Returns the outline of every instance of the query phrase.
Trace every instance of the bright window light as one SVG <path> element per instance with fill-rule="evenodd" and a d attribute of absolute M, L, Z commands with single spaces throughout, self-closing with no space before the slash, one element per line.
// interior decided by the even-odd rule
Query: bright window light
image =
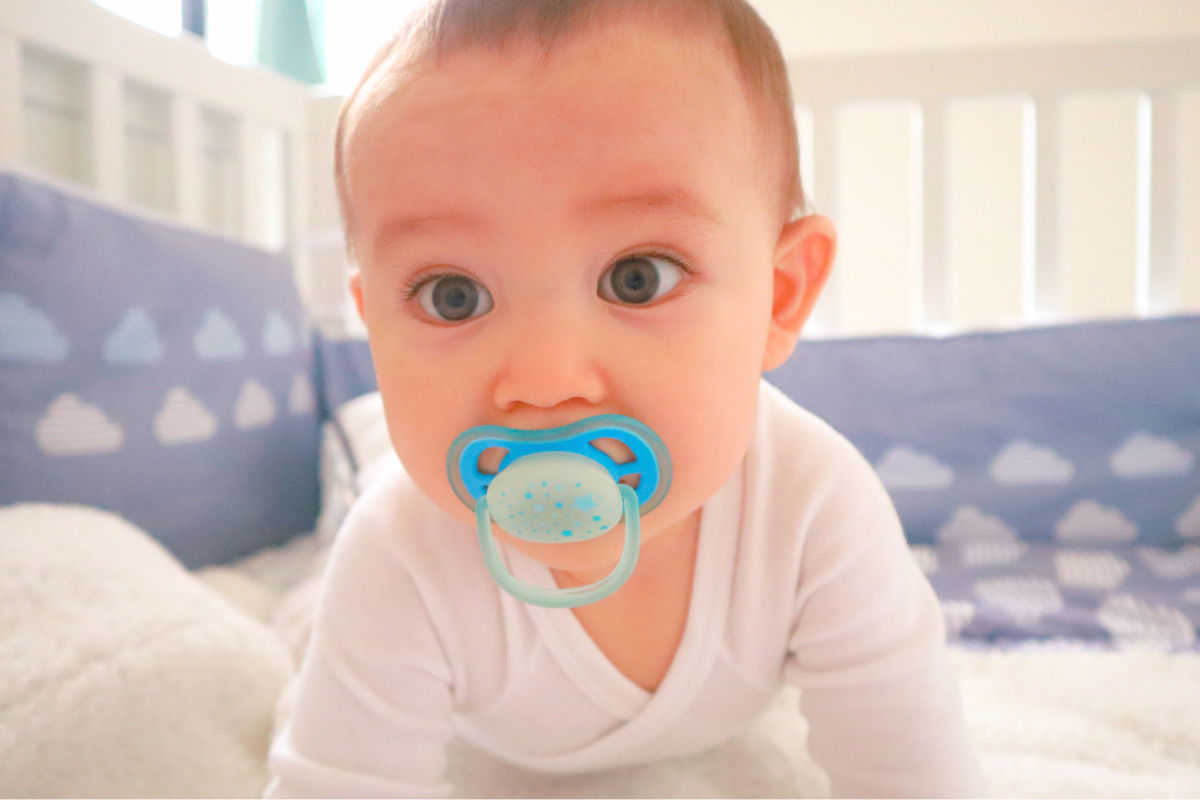
<path fill-rule="evenodd" d="M 319 9 L 323 5 L 323 42 L 316 42 L 319 51 L 323 45 L 327 80 L 325 87 L 332 94 L 345 94 L 353 88 L 370 58 L 396 28 L 421 4 L 424 0 L 327 0 L 323 3 L 309 0 L 310 9 Z M 207 0 L 205 19 L 206 46 L 214 56 L 235 65 L 252 66 L 256 63 L 259 3 L 255 0 Z M 118 14 L 169 36 L 178 36 L 181 30 L 181 0 L 94 0 L 100 5 Z M 320 36 L 318 25 L 315 31 Z"/>
<path fill-rule="evenodd" d="M 102 7 L 167 36 L 178 36 L 181 30 L 181 0 L 94 0 Z"/>
<path fill-rule="evenodd" d="M 353 89 L 371 56 L 386 40 L 389 34 L 421 4 L 421 0 L 326 0 L 324 10 L 325 15 L 324 30 L 325 60 L 327 81 L 326 88 L 331 94 L 344 94 Z"/>
<path fill-rule="evenodd" d="M 258 33 L 258 3 L 251 0 L 207 0 L 205 15 L 206 44 L 211 54 L 227 62 L 242 66 L 250 66 L 256 63 L 256 48 Z"/>

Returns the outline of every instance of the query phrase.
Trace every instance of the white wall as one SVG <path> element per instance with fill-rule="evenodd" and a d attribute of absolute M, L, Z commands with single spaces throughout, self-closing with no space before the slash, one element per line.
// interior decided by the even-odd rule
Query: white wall
<path fill-rule="evenodd" d="M 1091 42 L 1200 34 L 1200 0 L 750 0 L 775 32 L 787 57 L 904 52 L 984 46 L 1013 46 L 1068 42 Z"/>

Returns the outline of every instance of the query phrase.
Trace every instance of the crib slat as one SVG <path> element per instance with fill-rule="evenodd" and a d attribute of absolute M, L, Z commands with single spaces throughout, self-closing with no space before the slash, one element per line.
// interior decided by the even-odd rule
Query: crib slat
<path fill-rule="evenodd" d="M 22 139 L 22 115 L 19 110 L 23 107 L 21 80 L 21 49 L 19 39 L 0 30 L 0 109 L 8 109 L 8 113 L 0 114 L 0 162 L 16 163 L 21 159 L 24 149 Z"/>
<path fill-rule="evenodd" d="M 1137 93 L 1105 93 L 1068 96 L 1062 99 L 1059 157 L 1060 163 L 1060 224 L 1059 273 L 1063 312 L 1072 318 L 1143 314 L 1147 311 L 1148 267 L 1148 158 L 1148 98 Z"/>
<path fill-rule="evenodd" d="M 799 168 L 801 176 L 801 185 L 807 202 L 811 205 L 814 200 L 814 175 L 815 169 L 814 152 L 815 120 L 814 111 L 811 106 L 803 105 L 797 105 L 794 109 L 794 116 L 797 132 L 799 151 Z"/>
<path fill-rule="evenodd" d="M 795 105 L 794 113 L 799 151 L 799 166 L 806 210 L 817 211 L 819 202 L 816 183 L 816 152 L 815 148 L 816 128 L 816 113 L 810 105 Z M 829 284 L 810 315 L 806 330 L 810 332 L 826 331 L 833 327 L 832 313 L 833 309 L 832 303 L 827 300 L 831 294 Z"/>
<path fill-rule="evenodd" d="M 289 141 L 287 135 L 277 126 L 265 125 L 260 128 L 261 164 L 260 168 L 261 196 L 261 235 L 259 240 L 262 245 L 273 251 L 283 251 L 292 237 L 289 214 L 289 186 L 288 175 Z"/>
<path fill-rule="evenodd" d="M 93 184 L 92 144 L 89 132 L 90 103 L 86 65 L 78 61 L 26 43 L 21 47 L 22 132 L 23 160 L 32 167 L 67 180 L 85 184 Z"/>
<path fill-rule="evenodd" d="M 244 175 L 241 154 L 242 146 L 239 120 L 231 115 L 203 105 L 200 110 L 200 147 L 201 213 L 204 224 L 235 236 L 243 235 Z"/>
<path fill-rule="evenodd" d="M 186 222 L 197 225 L 203 223 L 201 178 L 200 174 L 201 152 L 200 107 L 195 98 L 176 93 L 172 96 L 171 105 L 172 139 L 174 158 L 175 190 L 175 213 Z"/>
<path fill-rule="evenodd" d="M 264 178 L 265 168 L 265 128 L 259 121 L 242 117 L 238 122 L 240 169 L 242 188 L 241 206 L 242 212 L 242 232 L 246 241 L 265 246 L 267 233 L 266 214 L 267 192 Z"/>
<path fill-rule="evenodd" d="M 1033 108 L 1030 100 L 1016 96 L 952 101 L 947 110 L 947 296 L 950 321 L 964 327 L 1010 325 L 1033 315 L 1033 233 L 1032 227 L 1033 163 L 1032 140 Z"/>
<path fill-rule="evenodd" d="M 89 83 L 91 162 L 93 166 L 93 180 L 95 187 L 101 196 L 118 201 L 125 199 L 125 184 L 122 97 L 121 77 L 116 71 L 101 64 L 92 64 L 90 68 Z"/>
<path fill-rule="evenodd" d="M 921 112 L 923 141 L 921 154 L 923 201 L 922 287 L 923 321 L 925 326 L 945 324 L 950 318 L 950 263 L 947 250 L 948 200 L 947 126 L 948 122 L 948 105 L 942 98 L 922 103 Z"/>
<path fill-rule="evenodd" d="M 1035 319 L 1047 319 L 1060 315 L 1061 303 L 1060 225 L 1061 191 L 1059 158 L 1061 108 L 1057 97 L 1050 95 L 1036 97 L 1034 104 L 1034 149 L 1036 184 L 1034 193 L 1035 251 L 1033 312 Z"/>
<path fill-rule="evenodd" d="M 900 102 L 849 104 L 838 109 L 835 188 L 837 201 L 835 220 L 841 229 L 837 301 L 840 332 L 852 334 L 912 331 L 921 325 L 923 297 L 922 274 L 922 218 L 921 117 L 916 103 Z"/>
<path fill-rule="evenodd" d="M 1178 224 L 1176 242 L 1179 308 L 1188 311 L 1200 311 L 1200 90 L 1180 93 L 1177 99 L 1177 182 Z"/>
<path fill-rule="evenodd" d="M 303 143 L 307 151 L 302 162 L 302 179 L 306 182 L 307 190 L 296 194 L 297 201 L 305 206 L 293 210 L 299 217 L 297 252 L 304 254 L 305 262 L 297 261 L 297 269 L 305 269 L 300 285 L 307 307 L 320 324 L 334 330 L 344 329 L 346 313 L 354 313 L 347 286 L 347 267 L 334 179 L 334 131 L 341 102 L 339 97 L 315 97 L 309 107 L 308 139 Z"/>
<path fill-rule="evenodd" d="M 309 250 L 301 244 L 310 232 L 309 218 L 310 187 L 307 166 L 310 155 L 308 139 L 310 132 L 306 129 L 288 131 L 288 146 L 286 154 L 286 193 L 289 237 L 288 246 L 293 264 L 293 271 L 301 298 L 307 308 L 311 308 L 311 286 L 313 274 Z"/>
<path fill-rule="evenodd" d="M 1177 95 L 1170 91 L 1151 93 L 1150 201 L 1149 216 L 1150 230 L 1148 312 L 1152 314 L 1168 312 L 1176 308 L 1178 301 L 1179 282 L 1178 247 L 1178 189 L 1176 176 L 1179 153 L 1177 144 L 1179 129 Z"/>
<path fill-rule="evenodd" d="M 811 179 L 806 189 L 810 205 L 817 213 L 836 216 L 837 195 L 836 166 L 838 115 L 835 106 L 824 105 L 812 108 Z M 841 282 L 841 260 L 839 256 L 814 309 L 805 330 L 809 335 L 826 335 L 839 331 L 838 300 Z"/>
<path fill-rule="evenodd" d="M 122 127 L 125 181 L 125 196 L 129 201 L 166 213 L 174 213 L 175 177 L 169 95 L 158 88 L 127 78 L 123 83 Z"/>

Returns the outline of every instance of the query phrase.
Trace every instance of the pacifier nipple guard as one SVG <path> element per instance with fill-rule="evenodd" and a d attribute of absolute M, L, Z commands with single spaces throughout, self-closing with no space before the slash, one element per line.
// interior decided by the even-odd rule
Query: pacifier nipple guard
<path fill-rule="evenodd" d="M 475 509 L 479 539 L 486 566 L 499 585 L 522 601 L 546 607 L 574 607 L 593 603 L 615 592 L 632 574 L 640 548 L 640 516 L 658 505 L 670 487 L 671 459 L 659 436 L 641 422 L 621 415 L 598 415 L 555 429 L 525 430 L 479 425 L 461 434 L 451 446 L 446 463 L 452 487 L 467 506 Z M 623 519 L 625 523 L 625 539 L 621 558 L 611 574 L 594 584 L 563 589 L 547 589 L 518 582 L 505 568 L 492 536 L 492 521 L 512 536 L 533 542 L 552 543 L 582 541 L 602 535 Z M 634 455 L 633 461 L 620 465 L 592 443 L 601 438 L 615 439 L 626 445 Z M 508 450 L 494 476 L 478 470 L 479 455 L 494 446 Z M 638 475 L 637 488 L 618 482 L 626 475 Z"/>

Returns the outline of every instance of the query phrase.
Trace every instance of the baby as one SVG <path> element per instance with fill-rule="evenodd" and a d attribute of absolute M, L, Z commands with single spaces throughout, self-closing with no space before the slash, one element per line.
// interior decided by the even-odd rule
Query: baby
<path fill-rule="evenodd" d="M 377 55 L 343 107 L 337 137 L 337 175 L 348 240 L 359 270 L 350 283 L 369 336 L 390 436 L 404 469 L 376 481 L 354 507 L 335 542 L 291 719 L 271 749 L 271 796 L 427 796 L 445 794 L 446 750 L 453 736 L 528 769 L 563 773 L 597 770 L 702 751 L 730 738 L 765 707 L 784 681 L 800 688 L 812 756 L 828 771 L 835 794 L 854 796 L 977 796 L 982 776 L 967 740 L 937 600 L 910 555 L 893 508 L 870 467 L 848 442 L 760 379 L 789 356 L 830 269 L 836 241 L 830 220 L 804 211 L 787 69 L 772 34 L 744 0 L 436 0 Z M 480 543 L 498 541 L 502 573 L 548 597 L 597 583 L 612 574 L 638 516 L 635 502 L 621 523 L 587 541 L 534 542 L 493 526 L 452 483 L 459 464 L 448 456 L 459 435 L 481 426 L 545 432 L 601 415 L 621 415 L 645 426 L 665 447 L 670 489 L 641 519 L 636 567 L 616 592 L 568 609 L 523 602 L 496 584 Z M 610 439 L 595 446 L 621 465 L 630 454 Z M 479 463 L 483 475 L 497 470 L 491 449 Z"/>

